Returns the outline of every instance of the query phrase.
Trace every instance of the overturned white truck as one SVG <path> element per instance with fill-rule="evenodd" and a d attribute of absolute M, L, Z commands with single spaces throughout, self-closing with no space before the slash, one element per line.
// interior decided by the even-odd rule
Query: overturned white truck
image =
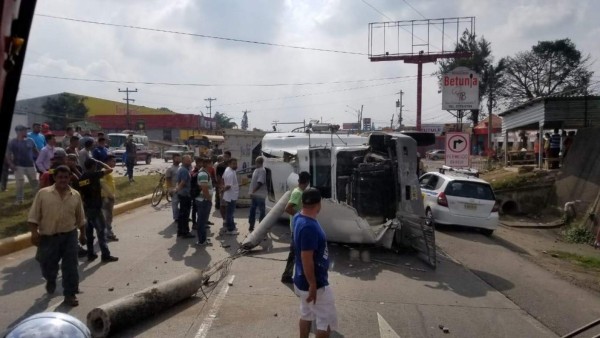
<path fill-rule="evenodd" d="M 337 134 L 331 126 L 328 133 L 271 133 L 264 136 L 262 143 L 262 152 L 265 159 L 268 191 L 267 208 L 272 210 L 254 232 L 248 236 L 242 245 L 243 249 L 250 249 L 258 244 L 279 217 L 288 198 L 286 192 L 296 186 L 299 171 L 308 171 L 311 175 L 311 186 L 320 190 L 323 197 L 322 208 L 318 218 L 330 242 L 379 245 L 391 249 L 410 247 L 417 250 L 432 267 L 436 266 L 434 229 L 425 223 L 423 201 L 418 181 L 418 165 L 417 146 L 433 144 L 434 134 L 420 133 L 400 133 L 374 132 L 366 136 Z M 279 202 L 279 208 L 273 208 L 281 198 L 287 200 Z"/>

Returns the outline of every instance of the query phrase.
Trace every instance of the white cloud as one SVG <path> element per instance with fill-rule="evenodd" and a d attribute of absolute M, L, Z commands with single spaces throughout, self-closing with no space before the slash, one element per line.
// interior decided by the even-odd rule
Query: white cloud
<path fill-rule="evenodd" d="M 366 56 L 312 51 L 73 22 L 36 16 L 28 49 L 25 72 L 37 74 L 128 81 L 223 84 L 255 84 L 341 81 L 417 75 L 417 66 L 400 62 L 370 62 Z M 367 53 L 368 22 L 389 20 L 361 1 L 321 0 L 252 1 L 146 0 L 125 1 L 111 0 L 47 0 L 38 2 L 37 13 L 56 15 L 80 19 L 280 44 Z M 373 118 L 380 125 L 388 125 L 400 90 L 404 91 L 405 121 L 414 123 L 416 107 L 416 78 L 321 85 L 265 87 L 219 86 L 203 87 L 143 85 L 126 85 L 140 90 L 133 96 L 140 105 L 166 107 L 185 113 L 207 112 L 205 98 L 214 96 L 213 111 L 225 112 L 239 121 L 245 109 L 251 110 L 249 125 L 270 130 L 271 120 L 289 121 L 323 117 L 325 121 L 339 123 L 355 121 L 352 109 L 364 105 L 364 116 Z M 597 43 L 598 25 L 594 15 L 599 12 L 600 4 L 593 0 L 570 2 L 556 0 L 482 1 L 475 0 L 429 1 L 409 1 L 418 11 L 431 18 L 475 15 L 477 19 L 477 34 L 491 41 L 494 54 L 498 58 L 531 48 L 537 41 L 570 37 L 584 53 L 591 53 L 593 59 L 600 55 L 600 47 Z M 20 98 L 44 95 L 65 91 L 120 101 L 123 95 L 116 90 L 125 84 L 79 82 L 22 77 Z M 453 121 L 451 115 L 441 110 L 436 78 L 426 77 L 423 82 L 423 122 Z M 403 2 L 393 0 L 367 0 L 371 5 L 391 18 L 401 20 L 422 18 Z M 425 64 L 424 75 L 438 70 L 435 64 Z M 599 62 L 592 66 L 598 71 Z"/>

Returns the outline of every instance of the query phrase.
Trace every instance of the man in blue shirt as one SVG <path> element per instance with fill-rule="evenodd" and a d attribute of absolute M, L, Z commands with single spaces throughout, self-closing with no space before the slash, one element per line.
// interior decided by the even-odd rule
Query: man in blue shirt
<path fill-rule="evenodd" d="M 177 173 L 177 184 L 175 192 L 178 196 L 179 204 L 179 209 L 177 233 L 177 237 L 188 238 L 194 238 L 195 236 L 190 233 L 189 225 L 189 221 L 192 199 L 190 194 L 191 186 L 191 166 L 192 160 L 190 155 L 185 155 L 182 159 L 182 164 Z"/>
<path fill-rule="evenodd" d="M 328 282 L 328 272 L 329 264 L 327 243 L 325 234 L 316 218 L 321 208 L 321 196 L 319 190 L 310 187 L 302 193 L 302 210 L 294 216 L 293 222 L 294 226 L 294 246 L 296 251 L 294 284 L 296 293 L 301 299 L 301 305 L 300 309 L 301 315 L 299 323 L 300 337 L 309 337 L 312 321 L 316 319 L 316 337 L 329 337 L 331 330 L 337 330 L 337 315 L 333 293 Z"/>
<path fill-rule="evenodd" d="M 28 135 L 26 136 L 33 140 L 35 144 L 38 151 L 41 151 L 42 149 L 46 144 L 45 136 L 41 133 L 41 125 L 38 123 L 34 123 L 32 126 L 32 131 L 26 134 Z M 37 159 L 37 154 L 36 157 Z"/>
<path fill-rule="evenodd" d="M 9 151 L 9 155 L 6 159 L 10 167 L 14 172 L 16 183 L 16 196 L 15 205 L 19 205 L 23 204 L 24 198 L 24 178 L 27 177 L 32 190 L 32 194 L 35 195 L 38 189 L 38 183 L 35 166 L 34 165 L 34 158 L 38 156 L 39 152 L 33 140 L 27 137 L 27 128 L 22 125 L 17 125 L 15 129 L 17 136 L 16 138 L 11 140 L 8 145 Z"/>
<path fill-rule="evenodd" d="M 98 139 L 96 148 L 92 151 L 92 157 L 95 159 L 104 163 L 106 163 L 108 156 L 108 151 L 106 147 L 106 139 L 103 137 L 98 138 Z"/>

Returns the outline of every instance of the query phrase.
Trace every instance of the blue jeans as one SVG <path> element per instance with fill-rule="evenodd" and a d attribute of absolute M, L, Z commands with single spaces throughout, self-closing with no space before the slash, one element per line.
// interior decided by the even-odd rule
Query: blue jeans
<path fill-rule="evenodd" d="M 196 207 L 197 212 L 196 213 L 196 218 L 195 222 L 197 226 L 197 235 L 199 243 L 204 243 L 206 240 L 206 227 L 212 206 L 212 202 L 209 200 L 197 201 L 199 200 L 194 200 Z"/>
<path fill-rule="evenodd" d="M 192 202 L 191 196 L 178 195 L 179 205 L 178 229 L 177 234 L 182 235 L 188 234 L 190 232 L 189 225 L 189 220 Z"/>
<path fill-rule="evenodd" d="M 236 207 L 236 202 L 237 201 L 233 200 L 227 202 L 226 213 L 226 227 L 228 231 L 232 231 L 236 230 L 234 219 L 234 215 Z"/>
<path fill-rule="evenodd" d="M 262 221 L 265 216 L 266 212 L 265 211 L 265 198 L 256 197 L 252 197 L 251 200 L 251 205 L 249 215 L 249 220 L 250 230 L 253 230 L 254 228 L 255 223 L 256 219 L 256 210 L 258 207 L 259 215 L 259 223 Z"/>
<path fill-rule="evenodd" d="M 94 254 L 94 228 L 97 234 L 98 242 L 101 252 L 102 257 L 105 258 L 110 256 L 110 252 L 107 244 L 105 230 L 106 232 L 106 225 L 105 221 L 104 216 L 101 209 L 86 209 L 85 214 L 88 222 L 86 226 L 87 246 L 88 252 L 88 256 Z"/>
<path fill-rule="evenodd" d="M 179 217 L 179 200 L 178 195 L 177 193 L 173 193 L 172 198 L 172 202 L 171 200 L 173 219 L 175 221 L 177 221 Z"/>

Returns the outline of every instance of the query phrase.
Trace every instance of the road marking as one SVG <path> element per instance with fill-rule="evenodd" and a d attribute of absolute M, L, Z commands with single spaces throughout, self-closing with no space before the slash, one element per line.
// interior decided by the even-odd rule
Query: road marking
<path fill-rule="evenodd" d="M 228 291 L 230 286 L 229 283 L 225 283 L 219 292 L 212 306 L 209 311 L 208 316 L 204 320 L 194 338 L 205 338 L 207 335 L 214 320 L 216 319 L 218 311 L 223 302 Z M 233 281 L 234 276 L 233 274 L 231 278 Z"/>
<path fill-rule="evenodd" d="M 380 336 L 382 338 L 400 338 L 400 337 L 392 328 L 387 322 L 384 318 L 384 317 L 377 313 L 379 326 Z"/>

